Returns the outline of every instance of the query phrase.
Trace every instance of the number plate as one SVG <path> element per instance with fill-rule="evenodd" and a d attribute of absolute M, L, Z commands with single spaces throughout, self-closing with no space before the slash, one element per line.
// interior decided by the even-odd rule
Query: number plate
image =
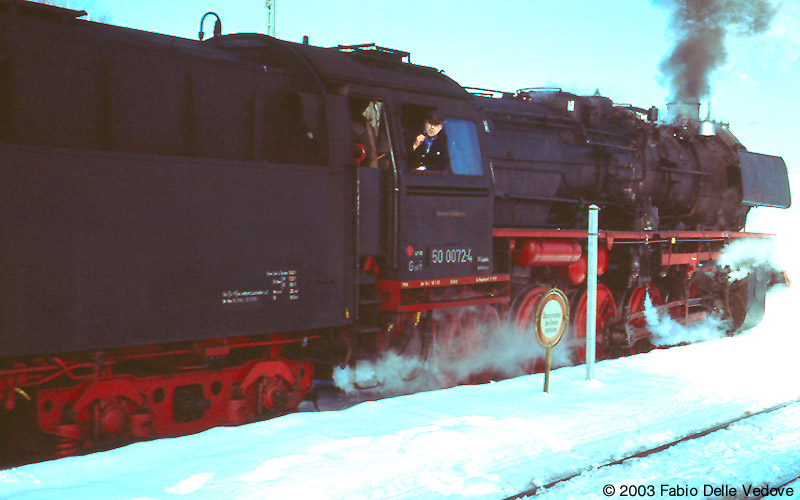
<path fill-rule="evenodd" d="M 473 263 L 472 249 L 464 248 L 429 248 L 429 265 L 452 264 Z"/>

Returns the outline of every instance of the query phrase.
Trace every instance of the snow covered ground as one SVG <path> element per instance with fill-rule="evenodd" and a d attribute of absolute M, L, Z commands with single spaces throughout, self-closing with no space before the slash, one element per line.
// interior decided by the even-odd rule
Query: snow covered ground
<path fill-rule="evenodd" d="M 0 471 L 0 499 L 114 500 L 329 499 L 430 499 L 443 498 L 500 499 L 578 472 L 671 441 L 703 429 L 800 396 L 798 284 L 777 290 L 768 297 L 766 318 L 749 333 L 597 363 L 594 380 L 586 381 L 584 366 L 558 368 L 551 374 L 550 393 L 542 393 L 543 375 L 537 374 L 483 385 L 458 387 L 362 403 L 345 410 L 300 413 L 236 428 L 218 428 L 192 436 L 141 443 L 110 451 Z M 541 493 L 546 498 L 605 498 L 602 486 L 611 485 L 617 498 L 626 485 L 652 486 L 655 497 L 704 498 L 708 488 L 730 488 L 709 492 L 720 498 L 742 497 L 744 486 L 774 485 L 800 473 L 800 409 L 793 407 L 740 423 L 722 431 L 625 465 L 600 468 Z M 784 260 L 796 284 L 800 273 L 796 268 L 796 244 L 783 247 Z M 793 483 L 793 496 L 800 497 L 800 483 Z M 778 223 L 772 212 L 765 221 Z M 787 220 L 779 227 L 795 227 Z"/>
<path fill-rule="evenodd" d="M 633 490 L 634 496 L 716 498 L 751 496 L 766 487 L 770 489 L 782 486 L 784 482 L 799 475 L 798 452 L 800 445 L 800 409 L 797 404 L 792 407 L 736 423 L 726 429 L 695 440 L 683 442 L 656 455 L 588 472 L 567 482 L 561 483 L 536 496 L 541 499 L 590 498 L 604 491 L 615 492 L 608 496 L 617 496 Z M 785 486 L 783 496 L 800 496 L 798 486 Z"/>
<path fill-rule="evenodd" d="M 794 289 L 784 289 L 769 296 L 767 319 L 748 334 L 598 363 L 593 381 L 586 381 L 584 366 L 560 368 L 552 373 L 550 393 L 542 393 L 542 374 L 476 386 L 465 386 L 363 403 L 338 412 L 300 413 L 236 428 L 219 428 L 188 437 L 140 443 L 112 451 L 32 465 L 0 472 L 0 498 L 27 499 L 310 499 L 503 498 L 579 470 L 670 441 L 712 425 L 800 396 L 800 369 L 796 326 L 800 321 Z M 598 481 L 620 488 L 623 484 L 674 485 L 703 488 L 707 483 L 716 487 L 773 484 L 800 468 L 800 411 L 795 408 L 752 422 L 748 420 L 707 440 L 694 441 L 640 464 L 606 468 L 544 493 L 549 498 L 603 497 Z"/>

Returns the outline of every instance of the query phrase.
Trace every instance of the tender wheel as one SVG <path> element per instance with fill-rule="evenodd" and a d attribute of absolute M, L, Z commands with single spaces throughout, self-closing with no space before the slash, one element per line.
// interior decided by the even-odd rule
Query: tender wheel
<path fill-rule="evenodd" d="M 51 458 L 54 442 L 52 437 L 42 432 L 38 425 L 38 417 L 35 403 L 19 397 L 13 410 L 0 410 L 0 441 L 3 445 L 0 449 L 0 469 L 6 468 Z"/>
<path fill-rule="evenodd" d="M 596 335 L 596 360 L 608 359 L 610 353 L 609 342 L 609 333 L 617 321 L 617 307 L 611 290 L 603 284 L 598 283 L 597 288 Z M 573 312 L 572 329 L 573 335 L 568 344 L 572 351 L 573 360 L 577 363 L 586 363 L 586 328 L 587 306 L 587 294 L 585 290 L 576 296 L 577 302 L 571 308 Z"/>

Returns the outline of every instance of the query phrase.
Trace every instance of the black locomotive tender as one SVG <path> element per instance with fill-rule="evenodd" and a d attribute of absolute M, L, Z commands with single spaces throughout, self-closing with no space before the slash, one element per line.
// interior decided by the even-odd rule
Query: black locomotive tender
<path fill-rule="evenodd" d="M 572 298 L 573 323 L 567 341 L 580 361 L 585 318 L 586 212 L 591 203 L 601 206 L 597 352 L 603 357 L 640 349 L 649 337 L 642 313 L 646 298 L 681 322 L 714 313 L 728 320 L 732 331 L 759 322 L 770 277 L 759 271 L 731 284 L 714 259 L 733 238 L 770 236 L 740 232 L 751 206 L 789 207 L 787 168 L 781 158 L 748 152 L 722 123 L 699 122 L 696 110 L 671 123 L 657 122 L 657 110 L 618 106 L 603 96 L 578 96 L 555 89 L 531 89 L 508 93 L 464 88 L 436 69 L 410 64 L 410 54 L 373 45 L 322 48 L 254 34 L 217 35 L 201 42 L 80 20 L 84 12 L 14 0 L 0 1 L 0 276 L 0 437 L 6 454 L 68 454 L 140 439 L 180 435 L 219 425 L 238 424 L 294 408 L 331 366 L 406 348 L 406 354 L 461 356 L 481 347 L 473 321 L 509 320 L 529 335 L 539 298 L 555 286 Z M 444 117 L 451 166 L 446 172 L 416 171 L 409 163 L 409 145 L 432 109 Z"/>

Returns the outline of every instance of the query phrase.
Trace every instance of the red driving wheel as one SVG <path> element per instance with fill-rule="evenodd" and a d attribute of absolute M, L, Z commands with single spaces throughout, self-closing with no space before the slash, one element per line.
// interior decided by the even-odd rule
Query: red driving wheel
<path fill-rule="evenodd" d="M 596 336 L 596 360 L 607 359 L 609 355 L 608 340 L 608 330 L 617 322 L 617 307 L 611 290 L 603 284 L 598 283 L 597 287 Z M 579 363 L 586 363 L 586 340 L 587 294 L 584 290 L 577 304 L 573 309 L 572 329 L 574 333 L 570 343 L 574 360 Z"/>
<path fill-rule="evenodd" d="M 522 291 L 518 296 L 512 309 L 513 319 L 518 331 L 527 340 L 536 344 L 535 335 L 535 315 L 542 297 L 547 293 L 548 287 L 534 285 Z M 544 361 L 540 356 L 520 363 L 520 367 L 526 374 L 538 373 L 544 371 Z"/>
<path fill-rule="evenodd" d="M 443 375 L 452 383 L 471 382 L 481 382 L 492 377 L 489 372 L 470 373 L 465 380 L 451 371 L 455 364 L 459 361 L 473 357 L 485 348 L 487 341 L 487 335 L 497 328 L 500 321 L 499 314 L 496 308 L 490 305 L 483 305 L 463 308 L 442 309 L 433 311 L 433 319 L 432 324 L 434 347 L 434 359 Z"/>

